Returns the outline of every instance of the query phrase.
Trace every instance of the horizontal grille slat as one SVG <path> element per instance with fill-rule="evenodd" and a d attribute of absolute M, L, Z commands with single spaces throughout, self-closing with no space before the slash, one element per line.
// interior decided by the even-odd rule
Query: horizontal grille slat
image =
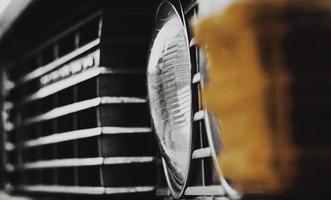
<path fill-rule="evenodd" d="M 213 185 L 209 186 L 197 186 L 187 187 L 187 189 L 185 191 L 185 195 L 190 196 L 198 196 L 202 195 L 215 196 L 223 196 L 225 195 L 225 191 L 223 187 L 224 186 L 218 185 Z"/>
<path fill-rule="evenodd" d="M 195 186 L 187 187 L 184 193 L 187 196 L 223 196 L 225 195 L 225 191 L 223 186 L 219 185 L 210 185 L 206 186 Z M 156 194 L 159 196 L 170 196 L 170 190 L 167 188 L 157 188 L 156 190 Z"/>
<path fill-rule="evenodd" d="M 204 147 L 206 148 L 202 148 L 194 150 L 192 154 L 192 159 L 199 159 L 204 158 L 211 157 L 212 154 L 211 151 L 210 147 Z"/>
<path fill-rule="evenodd" d="M 7 87 L 5 99 L 6 127 L 6 141 L 5 145 L 6 159 L 6 173 L 9 183 L 14 190 L 30 193 L 55 193 L 87 195 L 106 195 L 144 193 L 153 193 L 156 179 L 155 162 L 155 139 L 150 126 L 150 121 L 146 99 L 146 74 L 145 69 L 151 20 L 151 16 L 141 12 L 111 13 L 99 12 L 76 24 L 67 30 L 36 48 L 21 59 L 14 63 L 20 70 L 8 70 L 9 83 L 14 87 Z M 138 29 L 133 28 L 139 20 L 144 20 L 143 25 Z"/>
<path fill-rule="evenodd" d="M 152 162 L 154 161 L 154 157 L 105 157 L 107 158 L 101 157 L 98 157 L 94 158 L 79 158 L 67 159 L 49 160 L 41 161 L 30 163 L 25 163 L 22 167 L 23 170 L 26 169 L 51 168 L 69 167 L 82 166 L 103 165 L 122 164 L 143 163 Z"/>
<path fill-rule="evenodd" d="M 121 69 L 122 70 L 115 69 L 111 69 L 103 67 L 98 67 L 100 68 L 94 68 L 81 73 L 74 76 L 69 79 L 65 79 L 54 84 L 42 88 L 35 93 L 28 96 L 22 100 L 21 104 L 24 104 L 31 101 L 43 98 L 60 91 L 77 84 L 97 76 L 101 74 L 142 74 L 145 72 L 141 71 L 136 71 Z"/>
<path fill-rule="evenodd" d="M 78 158 L 70 159 L 52 160 L 46 161 L 42 161 L 31 163 L 25 163 L 22 167 L 22 169 L 50 168 L 61 167 L 67 167 L 82 166 L 101 165 L 103 161 L 103 158 L 101 157 L 97 157 L 99 158 L 92 158 L 76 159 Z"/>
<path fill-rule="evenodd" d="M 50 63 L 45 66 L 39 68 L 29 73 L 16 82 L 15 87 L 33 79 L 39 77 L 62 65 L 78 56 L 87 51 L 95 47 L 100 44 L 100 39 L 95 39 L 95 40 L 68 54 L 54 61 L 55 62 Z"/>
<path fill-rule="evenodd" d="M 140 186 L 136 187 L 109 187 L 105 188 L 105 194 L 119 194 L 130 193 L 147 192 L 154 191 L 155 187 L 153 186 Z"/>
<path fill-rule="evenodd" d="M 30 140 L 23 142 L 23 147 L 31 147 L 50 144 L 67 141 L 71 140 L 75 140 L 85 138 L 96 136 L 103 134 L 122 134 L 143 133 L 151 133 L 151 129 L 150 128 L 132 127 L 127 128 L 125 127 L 96 127 L 98 128 L 94 128 L 78 130 L 61 133 L 57 133 L 52 135 L 47 136 L 38 138 L 33 140 Z M 15 146 L 11 146 L 12 149 Z"/>
<path fill-rule="evenodd" d="M 20 186 L 19 188 L 24 191 L 39 192 L 47 192 L 52 193 L 56 192 L 61 193 L 66 193 L 73 194 L 71 193 L 78 194 L 90 194 L 94 195 L 99 194 L 123 194 L 130 193 L 145 192 L 149 192 L 154 190 L 154 186 L 126 187 L 111 187 L 113 188 L 107 187 L 87 187 L 77 186 L 73 187 L 63 186 L 48 186 L 44 185 L 42 186 Z"/>
<path fill-rule="evenodd" d="M 145 99 L 130 97 L 97 97 L 97 98 L 86 100 L 68 105 L 62 107 L 58 107 L 41 115 L 31 118 L 26 119 L 23 123 L 23 125 L 28 125 L 34 123 L 43 121 L 48 120 L 62 116 L 73 113 L 90 108 L 98 106 L 104 104 L 117 104 L 124 103 L 129 104 L 129 103 L 133 104 L 138 103 L 146 103 Z"/>

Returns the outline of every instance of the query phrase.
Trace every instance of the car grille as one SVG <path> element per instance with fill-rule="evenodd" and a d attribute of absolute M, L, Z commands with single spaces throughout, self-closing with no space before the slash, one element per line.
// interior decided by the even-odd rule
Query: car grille
<path fill-rule="evenodd" d="M 145 65 L 151 27 L 151 17 L 146 10 L 126 10 L 122 12 L 118 10 L 107 10 L 98 12 L 72 25 L 67 29 L 26 54 L 23 58 L 18 61 L 7 71 L 6 86 L 6 101 L 4 105 L 5 115 L 5 156 L 7 180 L 7 188 L 11 188 L 15 191 L 39 193 L 62 193 L 104 195 L 108 194 L 153 193 L 155 184 L 155 145 L 154 137 L 151 131 L 146 101 L 145 76 Z"/>

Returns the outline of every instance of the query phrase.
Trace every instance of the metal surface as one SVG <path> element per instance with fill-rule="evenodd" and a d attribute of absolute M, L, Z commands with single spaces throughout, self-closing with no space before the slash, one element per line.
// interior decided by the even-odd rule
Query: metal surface
<path fill-rule="evenodd" d="M 49 186 L 46 185 L 42 186 L 21 186 L 19 189 L 23 191 L 32 192 L 54 193 L 78 194 L 100 195 L 107 194 L 121 194 L 136 193 L 147 192 L 151 192 L 154 190 L 154 186 L 136 187 L 96 187 L 72 186 L 74 187 L 68 186 Z"/>
<path fill-rule="evenodd" d="M 5 146 L 7 187 L 19 192 L 30 193 L 48 193 L 51 197 L 53 193 L 83 195 L 121 195 L 141 193 L 145 195 L 151 195 L 154 190 L 155 182 L 155 155 L 154 140 L 150 126 L 147 111 L 144 68 L 146 60 L 143 55 L 147 54 L 147 47 L 151 22 L 150 16 L 136 8 L 137 13 L 118 10 L 114 12 L 98 12 L 73 23 L 68 29 L 58 31 L 56 35 L 12 62 L 13 67 L 7 70 L 6 85 L 11 85 L 6 92 L 6 139 Z M 143 22 L 140 29 L 135 29 L 133 25 L 138 21 Z M 139 41 L 130 39 L 138 35 L 144 35 Z M 110 42 L 116 37 L 116 43 Z"/>
<path fill-rule="evenodd" d="M 39 138 L 26 141 L 23 143 L 23 147 L 31 147 L 50 144 L 68 141 L 86 138 L 97 136 L 103 134 L 137 134 L 135 133 L 150 134 L 152 129 L 148 128 L 134 127 L 130 128 L 124 127 L 99 127 L 97 128 L 93 128 L 77 130 L 60 133 L 56 133 L 48 136 L 42 137 Z M 10 145 L 11 148 L 6 148 L 8 151 L 13 150 L 15 146 L 14 145 L 10 143 L 5 143 L 9 145 Z"/>

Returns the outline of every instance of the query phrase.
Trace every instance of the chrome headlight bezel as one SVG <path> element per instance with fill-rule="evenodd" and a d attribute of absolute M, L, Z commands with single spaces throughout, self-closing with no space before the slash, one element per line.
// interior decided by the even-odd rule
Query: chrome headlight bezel
<path fill-rule="evenodd" d="M 191 31 L 187 25 L 186 27 L 187 22 L 186 18 L 190 9 L 184 11 L 179 1 L 165 1 L 160 4 L 156 17 L 156 22 L 161 16 L 163 6 L 167 5 L 176 15 L 181 22 L 180 25 L 185 35 L 186 45 L 188 53 L 188 60 L 190 64 L 190 75 L 191 105 L 190 122 L 189 141 L 187 159 L 187 165 L 186 176 L 183 184 L 176 183 L 175 177 L 173 172 L 170 168 L 165 158 L 165 154 L 159 140 L 159 144 L 161 151 L 162 163 L 166 179 L 171 193 L 174 198 L 181 198 L 184 194 L 189 196 L 192 194 L 187 194 L 185 191 L 187 187 L 196 184 L 201 174 L 196 164 L 194 164 L 192 156 L 193 151 L 202 146 L 207 145 L 211 151 L 208 163 L 210 171 L 209 174 L 213 180 L 208 184 L 215 185 L 222 185 L 225 192 L 219 191 L 220 192 L 214 195 L 225 195 L 233 199 L 238 199 L 241 195 L 229 185 L 222 175 L 217 154 L 221 152 L 216 152 L 216 146 L 218 145 L 215 138 L 219 137 L 219 131 L 214 131 L 218 128 L 213 116 L 206 111 L 203 104 L 203 94 L 204 82 L 207 82 L 207 66 L 205 62 L 205 55 L 202 50 L 195 45 Z M 149 102 L 152 116 L 152 125 L 154 125 L 153 112 L 151 102 Z M 147 87 L 150 87 L 151 83 L 148 77 L 149 73 L 147 69 Z M 203 114 L 203 119 L 195 119 L 197 113 Z M 148 91 L 149 101 L 151 100 L 151 96 L 150 91 Z M 155 132 L 160 131 L 154 126 Z M 157 31 L 153 38 L 156 39 Z M 156 30 L 161 29 L 157 25 Z M 193 8 L 196 4 L 195 4 L 189 8 Z M 154 41 L 152 41 L 152 48 L 154 44 Z"/>
<path fill-rule="evenodd" d="M 149 61 L 148 65 L 147 74 L 148 91 L 150 107 L 152 116 L 152 121 L 154 126 L 161 151 L 162 157 L 162 162 L 164 169 L 165 174 L 168 184 L 169 188 L 171 192 L 174 197 L 179 198 L 183 193 L 186 187 L 188 181 L 189 175 L 192 150 L 192 144 L 193 118 L 192 103 L 193 105 L 192 96 L 192 87 L 191 89 L 192 71 L 191 54 L 189 46 L 189 39 L 185 22 L 183 16 L 181 6 L 179 1 L 178 4 L 171 3 L 167 1 L 165 1 L 160 4 L 156 17 L 156 32 L 154 35 L 154 40 L 152 43 Z M 182 181 L 178 181 L 178 177 L 177 170 L 181 169 L 176 169 L 169 163 L 171 158 L 164 149 L 165 149 L 163 144 L 158 135 L 162 131 L 158 129 L 155 119 L 155 113 L 153 109 L 153 105 L 151 101 L 153 94 L 151 94 L 150 88 L 153 83 L 150 79 L 151 64 L 151 60 L 153 48 L 156 42 L 159 31 L 161 32 L 166 23 L 174 18 L 169 19 L 169 17 L 174 17 L 180 27 L 175 27 L 181 29 L 183 36 L 185 40 L 185 48 L 184 46 L 186 52 L 185 56 L 187 60 L 189 69 L 188 77 L 189 95 L 190 106 L 188 116 L 187 114 L 188 123 L 187 142 L 186 140 L 187 153 L 184 152 L 185 165 L 182 171 L 183 177 Z"/>

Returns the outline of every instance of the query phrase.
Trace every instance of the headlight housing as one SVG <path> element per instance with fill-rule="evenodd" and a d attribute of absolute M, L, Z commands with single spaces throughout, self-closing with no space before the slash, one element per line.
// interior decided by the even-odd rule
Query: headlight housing
<path fill-rule="evenodd" d="M 197 4 L 189 4 L 183 9 L 179 1 L 171 1 L 179 3 L 175 5 L 167 1 L 161 4 L 158 10 L 154 38 L 151 48 L 147 72 L 149 101 L 152 120 L 161 151 L 163 166 L 170 191 L 173 197 L 178 198 L 185 196 L 227 196 L 233 199 L 240 199 L 240 194 L 235 191 L 226 181 L 223 177 L 218 162 L 219 149 L 221 145 L 217 142 L 220 137 L 216 120 L 204 109 L 203 91 L 203 87 L 205 79 L 206 66 L 204 62 L 204 55 L 195 44 L 190 31 L 186 26 L 186 19 L 194 19 L 197 8 Z"/>
<path fill-rule="evenodd" d="M 186 183 L 188 175 L 191 157 L 192 114 L 191 68 L 189 47 L 185 25 L 173 5 L 168 2 L 164 2 L 159 9 L 157 19 L 157 26 L 148 64 L 148 73 L 147 71 L 149 101 L 153 123 L 155 127 L 156 133 L 160 146 L 168 182 L 174 196 L 178 196 L 182 193 Z"/>

